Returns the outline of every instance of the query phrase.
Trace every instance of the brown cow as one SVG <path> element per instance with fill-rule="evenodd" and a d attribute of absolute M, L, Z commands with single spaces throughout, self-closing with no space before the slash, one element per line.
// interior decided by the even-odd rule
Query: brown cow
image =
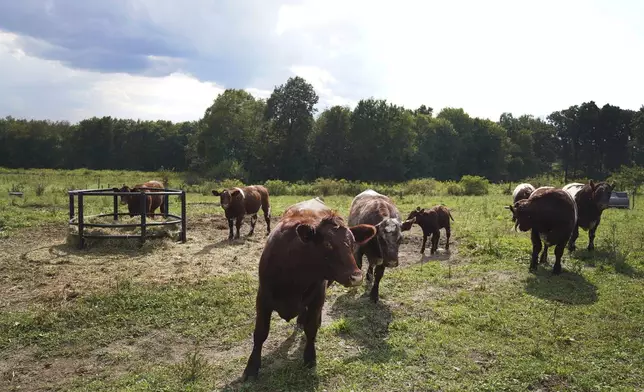
<path fill-rule="evenodd" d="M 237 187 L 224 190 L 221 193 L 216 190 L 212 190 L 212 195 L 220 197 L 221 207 L 225 210 L 225 215 L 229 225 L 229 240 L 233 240 L 233 221 L 236 220 L 236 234 L 234 238 L 240 238 L 240 228 L 243 220 L 246 215 L 251 215 L 251 228 L 248 234 L 249 236 L 253 235 L 256 223 L 258 218 L 257 214 L 260 208 L 262 209 L 267 227 L 267 236 L 270 232 L 270 226 L 271 212 L 268 189 L 263 186 L 255 185 L 253 186 Z"/>
<path fill-rule="evenodd" d="M 256 378 L 261 364 L 261 348 L 268 335 L 272 312 L 276 311 L 284 320 L 289 321 L 297 315 L 297 324 L 303 327 L 306 337 L 306 343 L 304 351 L 304 361 L 307 366 L 314 366 L 316 362 L 315 340 L 321 321 L 321 313 L 324 302 L 327 280 L 337 281 L 346 287 L 360 285 L 363 275 L 356 265 L 352 252 L 354 246 L 365 243 L 376 234 L 376 229 L 370 225 L 359 225 L 348 228 L 341 217 L 332 212 L 322 201 L 312 199 L 296 204 L 287 210 L 273 232 L 269 236 L 259 262 L 259 286 L 256 298 L 256 316 L 253 348 L 242 377 L 244 381 L 250 377 Z"/>
<path fill-rule="evenodd" d="M 548 187 L 541 187 L 534 191 L 528 199 L 521 200 L 508 207 L 512 212 L 516 221 L 515 230 L 518 226 L 521 231 L 531 230 L 531 238 L 533 247 L 530 270 L 534 272 L 537 268 L 537 259 L 542 247 L 542 241 L 546 244 L 539 260 L 544 264 L 547 259 L 548 246 L 555 245 L 556 262 L 553 267 L 553 274 L 561 274 L 561 260 L 566 245 L 577 223 L 577 209 L 574 200 L 565 190 Z"/>
<path fill-rule="evenodd" d="M 594 241 L 596 230 L 600 223 L 603 210 L 608 208 L 610 198 L 614 185 L 603 182 L 596 183 L 591 179 L 588 184 L 574 183 L 569 184 L 563 187 L 575 200 L 578 212 L 578 216 L 577 223 L 570 238 L 568 246 L 570 251 L 574 251 L 576 247 L 575 243 L 579 234 L 579 227 L 587 231 L 589 235 L 588 251 L 594 250 Z"/>
<path fill-rule="evenodd" d="M 163 184 L 161 182 L 152 180 L 142 184 L 138 184 L 131 188 L 124 184 L 121 189 L 114 188 L 114 192 L 131 192 L 136 194 L 130 195 L 122 195 L 120 198 L 122 205 L 127 204 L 129 213 L 131 217 L 141 214 L 141 200 L 140 193 L 142 190 L 147 193 L 152 193 L 156 191 L 141 188 L 158 188 L 161 190 L 165 189 Z M 163 195 L 146 195 L 146 201 L 147 207 L 146 216 L 154 218 L 155 209 L 160 208 L 161 214 L 165 213 L 166 209 Z"/>
<path fill-rule="evenodd" d="M 444 228 L 446 235 L 446 244 L 445 249 L 449 252 L 449 242 L 451 234 L 450 220 L 454 220 L 448 208 L 442 205 L 438 205 L 428 210 L 418 208 L 410 213 L 407 219 L 402 225 L 402 231 L 410 230 L 414 223 L 418 224 L 421 228 L 423 232 L 423 241 L 420 253 L 424 254 L 427 238 L 431 235 L 431 240 L 432 244 L 430 254 L 434 254 L 437 250 L 440 234 L 440 229 Z"/>
<path fill-rule="evenodd" d="M 397 267 L 399 262 L 398 257 L 399 246 L 403 238 L 401 232 L 401 216 L 396 206 L 390 198 L 373 190 L 369 189 L 356 196 L 351 203 L 348 225 L 368 224 L 373 225 L 377 228 L 377 235 L 367 243 L 356 248 L 355 256 L 358 268 L 362 268 L 362 259 L 365 254 L 369 264 L 367 272 L 367 280 L 374 280 L 370 295 L 371 300 L 375 302 L 379 301 L 379 284 L 384 274 L 385 268 Z"/>

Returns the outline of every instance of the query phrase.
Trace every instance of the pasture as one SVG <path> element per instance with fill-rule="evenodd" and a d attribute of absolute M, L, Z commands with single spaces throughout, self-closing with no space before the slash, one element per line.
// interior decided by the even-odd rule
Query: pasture
<path fill-rule="evenodd" d="M 185 245 L 166 240 L 149 241 L 141 248 L 117 242 L 98 244 L 82 251 L 66 243 L 68 214 L 66 186 L 96 187 L 97 171 L 52 171 L 0 172 L 0 391 L 70 390 L 75 391 L 199 391 L 222 390 L 263 391 L 486 391 L 563 391 L 643 390 L 644 380 L 644 219 L 643 209 L 605 211 L 597 233 L 595 253 L 586 252 L 587 233 L 581 230 L 576 253 L 565 252 L 561 276 L 550 274 L 554 257 L 551 252 L 548 266 L 540 265 L 536 273 L 528 273 L 531 248 L 529 233 L 514 232 L 510 212 L 502 208 L 512 200 L 495 186 L 487 196 L 391 195 L 404 217 L 413 209 L 444 203 L 453 213 L 451 253 L 445 252 L 443 231 L 437 255 L 419 254 L 423 234 L 417 226 L 404 234 L 399 267 L 386 270 L 380 286 L 381 301 L 374 305 L 365 294 L 365 285 L 350 290 L 336 284 L 329 288 L 317 341 L 317 368 L 308 370 L 302 366 L 303 332 L 295 329 L 295 320 L 284 322 L 274 312 L 258 381 L 243 384 L 239 380 L 251 350 L 258 263 L 264 241 L 265 224 L 260 217 L 254 237 L 246 238 L 250 221 L 245 220 L 240 241 L 227 242 L 228 228 L 217 198 L 205 194 L 208 186 L 187 196 L 188 240 Z M 161 173 L 101 172 L 101 186 L 117 186 L 160 177 Z M 312 196 L 272 196 L 273 226 L 287 206 Z M 346 218 L 352 198 L 345 196 L 324 196 L 325 202 Z M 109 212 L 111 198 L 91 200 L 90 213 Z M 8 191 L 22 183 L 24 198 L 9 197 Z M 169 174 L 170 187 L 178 187 L 182 180 L 175 174 Z"/>

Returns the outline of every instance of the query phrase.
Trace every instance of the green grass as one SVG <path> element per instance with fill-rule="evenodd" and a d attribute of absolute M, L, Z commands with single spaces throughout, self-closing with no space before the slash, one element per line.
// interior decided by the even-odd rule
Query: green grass
<path fill-rule="evenodd" d="M 408 390 L 481 391 L 572 390 L 576 391 L 641 390 L 644 384 L 644 216 L 641 209 L 605 211 L 596 237 L 596 252 L 577 251 L 574 255 L 564 254 L 564 274 L 553 277 L 550 272 L 554 256 L 550 254 L 550 266 L 542 267 L 534 274 L 527 272 L 531 246 L 528 233 L 514 233 L 508 210 L 503 209 L 511 197 L 493 193 L 482 197 L 430 196 L 412 195 L 394 198 L 404 216 L 417 206 L 428 207 L 442 202 L 453 210 L 453 257 L 448 261 L 420 261 L 417 245 L 410 246 L 412 265 L 386 271 L 381 287 L 381 302 L 373 305 L 364 295 L 364 288 L 350 290 L 335 285 L 329 289 L 322 327 L 317 338 L 318 364 L 314 370 L 302 367 L 302 332 L 293 333 L 293 327 L 274 316 L 270 337 L 274 346 L 265 346 L 259 381 L 243 384 L 238 381 L 251 348 L 257 278 L 254 273 L 239 272 L 221 276 L 211 276 L 198 283 L 148 284 L 123 281 L 109 290 L 83 296 L 64 306 L 32 305 L 25 309 L 0 313 L 0 359 L 30 348 L 36 360 L 89 359 L 106 350 L 99 360 L 103 368 L 89 373 L 67 377 L 62 384 L 67 391 L 194 391 L 225 390 L 264 391 L 375 391 Z M 107 350 L 115 345 L 131 346 L 160 332 L 159 345 L 176 347 L 175 360 L 162 360 L 164 351 L 151 350 L 149 356 L 131 358 L 128 350 Z M 25 211 L 12 229 L 51 222 L 64 226 L 66 211 L 55 214 L 14 204 L 9 211 Z M 189 216 L 221 213 L 212 197 L 193 193 L 189 194 Z M 324 201 L 346 217 L 351 196 L 327 196 Z M 271 198 L 275 217 L 288 206 L 307 197 L 281 196 Z M 577 248 L 585 249 L 588 233 L 581 231 Z M 6 381 L 7 375 L 0 375 L 0 390 Z M 66 199 L 58 200 L 64 211 Z M 98 203 L 93 211 L 107 207 Z"/>

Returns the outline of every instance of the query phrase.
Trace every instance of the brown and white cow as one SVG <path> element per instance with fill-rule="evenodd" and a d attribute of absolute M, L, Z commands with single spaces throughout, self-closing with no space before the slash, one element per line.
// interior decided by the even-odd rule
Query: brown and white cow
<path fill-rule="evenodd" d="M 140 189 L 143 188 L 157 188 L 161 190 L 165 189 L 163 184 L 161 182 L 152 180 L 144 183 L 135 185 L 131 188 L 124 184 L 120 189 L 116 188 L 112 188 L 116 192 L 131 192 L 131 195 L 121 195 L 120 200 L 123 205 L 127 204 L 130 217 L 137 215 L 141 215 L 142 211 L 142 202 L 140 192 L 142 191 L 146 193 L 146 205 L 147 207 L 146 216 L 154 218 L 155 209 L 160 208 L 161 214 L 165 213 L 164 195 L 151 195 L 156 191 L 148 189 Z"/>
<path fill-rule="evenodd" d="M 520 200 L 529 198 L 529 197 L 535 190 L 534 186 L 528 183 L 522 183 L 518 185 L 514 188 L 513 195 L 513 203 L 515 203 Z"/>
<path fill-rule="evenodd" d="M 537 268 L 537 260 L 542 247 L 542 240 L 544 245 L 540 260 L 544 264 L 547 260 L 548 246 L 555 246 L 556 261 L 553 267 L 553 274 L 561 273 L 561 261 L 565 247 L 577 223 L 577 210 L 573 198 L 564 190 L 551 187 L 542 187 L 535 190 L 528 199 L 523 199 L 507 207 L 511 210 L 516 221 L 515 227 L 525 232 L 531 230 L 531 238 L 533 247 L 530 270 L 534 272 Z"/>
<path fill-rule="evenodd" d="M 335 214 L 321 200 L 312 199 L 297 204 L 289 208 L 268 238 L 259 262 L 259 286 L 256 298 L 256 316 L 253 348 L 243 375 L 244 381 L 250 377 L 256 378 L 260 367 L 262 346 L 268 335 L 272 312 L 276 311 L 286 322 L 297 316 L 297 324 L 303 327 L 306 337 L 306 344 L 304 350 L 304 361 L 307 366 L 314 366 L 316 361 L 315 341 L 317 332 L 321 323 L 321 313 L 324 302 L 327 280 L 334 280 L 347 287 L 359 285 L 362 280 L 362 274 L 353 256 L 353 246 L 368 242 L 376 233 L 376 229 L 371 225 L 359 225 L 347 227 L 341 217 Z"/>
<path fill-rule="evenodd" d="M 377 234 L 370 241 L 355 249 L 355 256 L 358 267 L 361 268 L 363 255 L 367 256 L 368 263 L 367 280 L 374 282 L 370 294 L 370 298 L 376 303 L 379 298 L 379 284 L 384 273 L 385 267 L 392 268 L 398 266 L 398 250 L 403 238 L 401 231 L 401 215 L 392 200 L 386 196 L 369 189 L 356 196 L 352 201 L 348 221 L 349 225 L 368 224 L 377 227 Z M 374 275 L 375 268 L 375 280 Z"/>
<path fill-rule="evenodd" d="M 430 254 L 434 254 L 437 250 L 440 236 L 440 229 L 444 228 L 446 235 L 446 244 L 445 249 L 449 252 L 449 242 L 451 234 L 450 220 L 454 220 L 448 208 L 442 205 L 439 205 L 426 210 L 419 207 L 410 213 L 407 219 L 401 226 L 401 231 L 406 231 L 410 230 L 414 223 L 418 224 L 421 228 L 423 232 L 423 241 L 420 253 L 424 253 L 427 239 L 431 235 L 431 245 Z"/>
<path fill-rule="evenodd" d="M 267 236 L 270 232 L 270 228 L 271 210 L 268 190 L 264 186 L 256 185 L 251 186 L 237 187 L 224 190 L 220 192 L 216 190 L 212 190 L 212 195 L 220 197 L 220 203 L 225 212 L 225 216 L 228 221 L 229 229 L 229 240 L 233 240 L 233 223 L 235 220 L 236 231 L 235 238 L 240 238 L 240 228 L 243 220 L 246 215 L 251 215 L 251 228 L 248 234 L 249 236 L 253 235 L 256 223 L 258 218 L 257 214 L 260 208 L 262 209 L 267 227 Z"/>
<path fill-rule="evenodd" d="M 614 185 L 603 182 L 596 183 L 591 179 L 588 184 L 574 183 L 566 185 L 563 189 L 571 195 L 575 200 L 578 212 L 578 219 L 568 244 L 569 250 L 573 252 L 576 248 L 575 243 L 579 235 L 579 227 L 588 232 L 589 236 L 588 251 L 594 250 L 594 241 L 596 230 L 600 223 L 602 212 L 608 208 L 610 198 Z"/>

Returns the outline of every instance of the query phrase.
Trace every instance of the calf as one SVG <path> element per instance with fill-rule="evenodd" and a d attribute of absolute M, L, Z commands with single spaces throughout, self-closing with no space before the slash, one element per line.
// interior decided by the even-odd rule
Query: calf
<path fill-rule="evenodd" d="M 267 236 L 270 232 L 270 213 L 271 211 L 268 191 L 264 186 L 254 185 L 256 186 L 237 187 L 224 190 L 220 192 L 216 190 L 212 190 L 212 195 L 220 197 L 220 203 L 225 212 L 226 219 L 228 220 L 229 230 L 229 240 L 233 240 L 233 221 L 235 221 L 236 229 L 236 234 L 234 238 L 240 238 L 240 228 L 243 220 L 246 215 L 251 215 L 251 228 L 248 234 L 249 236 L 253 235 L 256 223 L 258 218 L 257 214 L 260 208 L 262 209 L 267 227 Z"/>
<path fill-rule="evenodd" d="M 425 250 L 427 238 L 431 235 L 431 240 L 432 244 L 430 254 L 434 254 L 437 250 L 440 234 L 440 229 L 444 228 L 446 235 L 446 244 L 445 249 L 449 252 L 449 240 L 451 235 L 450 220 L 454 220 L 448 208 L 442 205 L 438 205 L 428 210 L 418 208 L 410 213 L 407 219 L 402 225 L 402 231 L 410 230 L 414 223 L 418 224 L 421 228 L 423 232 L 423 241 L 420 253 L 423 254 Z"/>
<path fill-rule="evenodd" d="M 355 244 L 364 244 L 376 234 L 375 226 L 362 224 L 351 227 L 347 227 L 341 217 L 332 212 L 322 201 L 313 199 L 297 204 L 289 208 L 268 238 L 259 262 L 259 286 L 256 298 L 256 316 L 253 348 L 243 375 L 243 380 L 257 377 L 261 362 L 262 345 L 268 336 L 272 312 L 276 311 L 286 322 L 297 316 L 297 323 L 303 327 L 306 337 L 306 344 L 304 350 L 304 361 L 307 366 L 314 366 L 316 361 L 315 341 L 317 332 L 321 322 L 321 313 L 324 302 L 327 280 L 334 280 L 347 287 L 359 285 L 362 280 L 362 272 L 357 267 L 352 251 Z"/>
<path fill-rule="evenodd" d="M 138 184 L 131 188 L 124 184 L 121 189 L 113 188 L 114 192 L 130 192 L 134 194 L 130 195 L 121 195 L 120 200 L 121 204 L 127 204 L 130 217 L 142 214 L 142 202 L 140 192 L 151 193 L 156 191 L 142 188 L 157 188 L 161 190 L 165 189 L 163 184 L 161 182 L 152 180 L 142 184 Z M 166 209 L 163 195 L 146 195 L 146 203 L 147 211 L 145 211 L 146 216 L 154 218 L 155 209 L 160 208 L 161 214 L 165 213 Z"/>
<path fill-rule="evenodd" d="M 531 230 L 531 237 L 533 248 L 530 266 L 530 271 L 535 271 L 537 267 L 537 259 L 542 248 L 542 240 L 544 245 L 540 260 L 544 264 L 547 259 L 548 247 L 555 245 L 556 262 L 553 267 L 553 274 L 561 274 L 561 260 L 566 245 L 577 223 L 577 212 L 574 200 L 565 190 L 548 187 L 542 187 L 534 191 L 529 198 L 520 200 L 508 207 L 512 211 L 514 219 L 516 220 L 515 231 L 517 227 L 523 232 Z"/>
<path fill-rule="evenodd" d="M 600 223 L 602 212 L 608 207 L 611 194 L 615 184 L 609 184 L 605 182 L 594 183 L 591 179 L 588 184 L 572 183 L 567 185 L 562 188 L 574 198 L 578 212 L 578 218 L 577 223 L 570 238 L 568 246 L 570 251 L 574 251 L 576 247 L 575 243 L 579 235 L 579 227 L 587 231 L 589 236 L 588 251 L 594 250 L 594 241 L 596 230 Z"/>
<path fill-rule="evenodd" d="M 399 246 L 402 241 L 401 224 L 401 215 L 391 199 L 372 190 L 366 190 L 353 199 L 348 220 L 349 225 L 368 224 L 377 227 L 377 234 L 369 241 L 355 250 L 355 256 L 358 268 L 361 268 L 363 255 L 367 256 L 369 265 L 367 273 L 367 280 L 374 282 L 369 297 L 376 303 L 379 298 L 379 284 L 386 267 L 392 268 L 398 266 L 398 254 Z M 375 281 L 373 279 L 375 267 Z"/>

